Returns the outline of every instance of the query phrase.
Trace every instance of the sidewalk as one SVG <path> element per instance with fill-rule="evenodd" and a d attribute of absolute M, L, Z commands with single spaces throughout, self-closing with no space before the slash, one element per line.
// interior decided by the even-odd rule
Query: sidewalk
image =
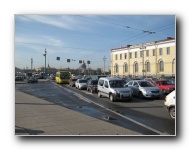
<path fill-rule="evenodd" d="M 49 102 L 44 100 L 24 93 L 19 91 L 15 90 L 15 135 L 37 135 L 42 136 L 47 135 L 54 136 L 52 135 L 64 136 L 95 135 L 93 136 L 103 135 L 101 136 L 118 135 L 123 135 L 127 136 L 134 135 L 139 135 L 139 133 L 135 132 L 113 124 L 91 117 L 55 104 Z"/>

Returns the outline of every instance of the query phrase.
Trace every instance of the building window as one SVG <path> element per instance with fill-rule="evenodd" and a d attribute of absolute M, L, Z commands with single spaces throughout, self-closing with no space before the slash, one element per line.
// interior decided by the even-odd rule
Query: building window
<path fill-rule="evenodd" d="M 164 71 L 164 63 L 165 62 L 161 61 L 159 63 L 159 71 L 162 72 Z"/>
<path fill-rule="evenodd" d="M 170 55 L 170 47 L 167 47 L 167 55 Z"/>
<path fill-rule="evenodd" d="M 115 72 L 118 73 L 119 71 L 119 69 L 118 64 L 115 64 Z"/>
<path fill-rule="evenodd" d="M 120 60 L 122 60 L 122 54 L 120 54 Z"/>
<path fill-rule="evenodd" d="M 140 57 L 143 57 L 143 51 L 140 51 Z"/>
<path fill-rule="evenodd" d="M 153 50 L 152 53 L 153 51 L 153 56 L 155 56 L 155 49 L 153 49 Z"/>
<path fill-rule="evenodd" d="M 117 53 L 115 56 L 115 60 L 119 59 L 117 57 Z"/>
<path fill-rule="evenodd" d="M 125 53 L 125 59 L 127 59 L 127 53 Z"/>
<path fill-rule="evenodd" d="M 146 72 L 150 72 L 150 62 L 146 62 L 146 67 L 145 65 L 146 69 Z"/>
<path fill-rule="evenodd" d="M 137 52 L 135 52 L 135 58 L 137 58 Z"/>
<path fill-rule="evenodd" d="M 124 67 L 124 72 L 128 72 L 128 66 L 126 62 L 123 67 Z"/>
<path fill-rule="evenodd" d="M 163 55 L 163 52 L 161 47 L 159 50 L 159 55 Z"/>
<path fill-rule="evenodd" d="M 138 63 L 136 63 L 135 62 L 134 67 L 135 72 L 138 72 Z"/>
<path fill-rule="evenodd" d="M 132 52 L 130 52 L 130 58 L 132 58 Z"/>
<path fill-rule="evenodd" d="M 149 50 L 146 50 L 146 57 L 149 57 Z"/>

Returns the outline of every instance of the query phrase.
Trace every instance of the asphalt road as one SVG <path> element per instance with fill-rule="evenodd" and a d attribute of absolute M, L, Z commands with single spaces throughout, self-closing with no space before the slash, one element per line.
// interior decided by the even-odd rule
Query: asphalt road
<path fill-rule="evenodd" d="M 16 89 L 31 95 L 35 96 L 62 106 L 79 112 L 111 123 L 130 129 L 131 129 L 144 135 L 176 135 L 176 130 L 175 126 L 176 126 L 175 120 L 171 120 L 166 109 L 164 105 L 164 96 L 160 99 L 144 99 L 142 100 L 136 97 L 135 96 L 131 102 L 125 101 L 116 102 L 112 102 L 107 98 L 98 98 L 97 94 L 90 93 L 85 90 L 79 90 L 66 84 L 58 85 L 52 81 L 39 80 L 39 83 L 14 84 Z"/>

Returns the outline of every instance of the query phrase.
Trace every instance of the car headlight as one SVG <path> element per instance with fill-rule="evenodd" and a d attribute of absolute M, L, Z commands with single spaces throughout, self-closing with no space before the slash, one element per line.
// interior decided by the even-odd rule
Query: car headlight
<path fill-rule="evenodd" d="M 145 93 L 152 93 L 150 91 L 143 89 L 142 88 L 142 92 Z"/>

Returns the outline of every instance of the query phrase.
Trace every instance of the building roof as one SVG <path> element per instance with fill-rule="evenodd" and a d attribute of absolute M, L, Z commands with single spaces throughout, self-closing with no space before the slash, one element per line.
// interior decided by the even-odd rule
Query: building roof
<path fill-rule="evenodd" d="M 144 43 L 142 44 L 138 44 L 132 45 L 122 46 L 118 48 L 114 48 L 109 51 L 111 51 L 118 50 L 116 51 L 120 50 L 127 49 L 142 47 L 142 45 L 145 46 L 151 46 L 156 44 L 160 44 L 168 42 L 175 41 L 175 38 L 169 37 L 167 37 L 167 39 L 160 40 L 151 42 Z"/>

